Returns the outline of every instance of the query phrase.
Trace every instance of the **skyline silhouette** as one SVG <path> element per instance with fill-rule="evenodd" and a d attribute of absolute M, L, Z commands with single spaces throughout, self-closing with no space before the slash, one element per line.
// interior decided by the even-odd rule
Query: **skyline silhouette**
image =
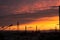
<path fill-rule="evenodd" d="M 15 25 L 11 24 L 6 27 L 4 26 L 0 27 L 0 29 L 4 30 L 8 28 L 8 30 L 12 30 L 10 29 L 12 25 L 13 26 Z M 59 30 L 60 30 L 60 28 L 59 24 L 57 24 L 56 23 L 54 31 L 55 30 Z M 17 29 L 15 30 L 20 31 L 20 28 L 18 27 L 22 27 L 18 24 L 20 23 L 17 21 L 17 27 L 16 25 Z M 24 31 L 29 31 L 26 29 L 30 28 L 34 28 L 32 26 L 30 27 L 26 25 L 25 26 L 24 30 L 25 29 Z M 38 25 L 35 26 L 35 31 L 40 31 L 38 29 Z M 57 28 L 56 24 L 57 25 L 59 26 L 59 29 L 57 29 Z"/>

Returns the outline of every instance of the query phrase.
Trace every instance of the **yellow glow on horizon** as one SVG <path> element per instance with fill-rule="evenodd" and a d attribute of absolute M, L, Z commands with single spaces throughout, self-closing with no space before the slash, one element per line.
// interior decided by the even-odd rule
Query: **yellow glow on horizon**
<path fill-rule="evenodd" d="M 55 29 L 56 26 L 58 30 L 59 29 L 59 25 L 56 24 L 59 24 L 59 16 L 55 16 L 53 17 L 46 17 L 38 19 L 36 21 L 29 23 L 21 25 L 19 25 L 19 30 L 25 30 L 25 25 L 27 28 L 27 30 L 36 30 L 36 25 L 37 27 L 37 29 L 40 30 L 46 30 Z M 10 30 L 17 30 L 17 25 L 13 26 L 12 27 L 11 25 Z M 8 30 L 10 28 L 5 29 Z"/>
<path fill-rule="evenodd" d="M 36 28 L 35 28 L 37 24 L 39 30 L 44 30 L 55 29 L 55 27 L 56 25 L 58 30 L 59 28 L 60 27 L 56 24 L 59 24 L 59 17 L 57 16 L 53 16 L 55 17 L 47 17 L 39 19 L 36 19 L 38 20 L 27 24 L 23 24 L 25 25 L 23 26 L 27 25 L 28 27 L 31 26 L 32 28 L 29 28 L 27 29 L 30 30 L 33 28 L 34 31 Z"/>

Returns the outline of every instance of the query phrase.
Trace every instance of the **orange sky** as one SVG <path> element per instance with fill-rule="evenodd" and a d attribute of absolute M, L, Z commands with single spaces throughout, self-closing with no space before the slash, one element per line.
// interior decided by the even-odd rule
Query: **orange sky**
<path fill-rule="evenodd" d="M 57 30 L 59 28 L 57 24 L 59 24 L 59 17 L 57 16 L 53 17 L 48 17 L 42 18 L 39 20 L 38 18 L 37 21 L 32 22 L 27 24 L 21 25 L 23 26 L 27 25 L 28 29 L 29 30 L 35 30 L 37 28 L 35 28 L 37 24 L 39 30 L 44 30 L 55 29 L 55 26 L 57 26 Z M 29 28 L 31 26 L 33 28 Z M 23 27 L 22 26 L 22 28 L 23 28 Z"/>
<path fill-rule="evenodd" d="M 37 29 L 40 30 L 46 30 L 55 29 L 56 26 L 58 30 L 59 29 L 59 25 L 56 24 L 59 24 L 59 16 L 55 16 L 53 17 L 46 17 L 38 19 L 35 21 L 27 24 L 19 25 L 19 30 L 25 30 L 25 26 L 27 26 L 27 30 L 36 30 L 36 29 L 36 25 L 38 28 Z M 17 25 L 9 27 L 12 29 L 10 30 L 17 30 Z M 8 27 L 6 30 L 9 29 Z"/>
<path fill-rule="evenodd" d="M 8 1 L 8 0 L 7 1 L 3 1 L 1 0 L 1 5 L 0 6 L 1 9 L 0 10 L 2 9 L 2 11 L 0 11 L 0 16 L 2 15 L 3 17 L 4 15 L 11 15 L 11 14 L 24 14 L 26 12 L 26 13 L 35 13 L 36 11 L 41 11 L 41 10 L 44 11 L 45 10 L 53 9 L 53 8 L 50 8 L 53 7 L 53 6 L 57 8 L 54 8 L 54 10 L 57 10 L 58 9 L 57 6 L 59 6 L 60 5 L 60 0 L 53 0 L 53 1 L 52 0 L 47 0 L 45 1 L 45 0 L 36 0 L 35 2 L 34 0 L 24 0 L 22 1 L 22 0 L 10 0 Z M 59 24 L 59 16 L 55 15 L 52 14 L 53 16 L 51 17 L 51 14 L 50 17 L 43 17 L 42 16 L 41 17 L 39 16 L 39 18 L 35 19 L 36 21 L 32 21 L 28 23 L 25 23 L 25 24 L 19 25 L 19 28 L 20 30 L 25 30 L 25 26 L 27 26 L 27 30 L 36 30 L 35 26 L 36 27 L 36 24 L 38 26 L 38 30 L 49 30 L 49 29 L 55 29 L 55 25 L 57 27 L 57 29 L 59 29 L 59 25 L 56 25 Z M 17 29 L 17 25 L 11 26 L 11 30 L 16 30 Z M 26 15 L 20 17 L 23 17 L 22 19 L 24 18 L 24 16 L 26 16 Z M 2 18 L 2 20 L 6 20 Z M 6 19 L 7 20 L 11 18 Z M 5 23 L 2 21 L 2 23 Z M 43 16 L 45 16 L 44 14 Z M 31 28 L 29 28 L 30 26 Z M 8 27 L 7 29 L 9 29 Z M 30 17 L 31 15 L 29 16 Z M 35 11 L 35 10 L 37 10 Z M 0 21 L 1 22 L 1 20 Z M 17 2 L 16 2 L 17 1 Z M 49 11 L 50 12 L 50 11 Z M 52 12 L 52 11 L 51 12 Z M 48 13 L 48 12 L 47 13 Z M 50 13 L 49 14 L 50 14 Z M 42 15 L 42 14 L 41 15 Z M 47 15 L 47 14 L 46 15 Z M 28 15 L 27 16 L 28 16 Z M 35 17 L 35 16 L 34 17 Z M 17 18 L 18 19 L 18 18 Z M 12 19 L 13 20 L 13 19 Z"/>

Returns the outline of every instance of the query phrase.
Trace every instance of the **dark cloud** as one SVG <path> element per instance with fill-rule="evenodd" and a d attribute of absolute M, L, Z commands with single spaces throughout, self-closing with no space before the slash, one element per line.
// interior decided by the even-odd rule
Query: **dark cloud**
<path fill-rule="evenodd" d="M 54 1 L 50 0 L 0 0 L 0 5 L 14 6 L 23 5 L 32 4 L 39 3 L 43 3 L 52 4 L 50 3 L 55 4 L 60 0 L 52 0 Z"/>
<path fill-rule="evenodd" d="M 50 6 L 51 9 L 59 9 L 59 6 Z"/>
<path fill-rule="evenodd" d="M 31 7 L 33 9 L 33 8 L 35 9 L 38 8 L 39 9 L 38 7 L 35 6 L 35 4 L 39 4 L 40 6 L 44 6 L 45 5 L 45 6 L 51 6 L 51 5 L 53 6 L 53 5 L 56 5 L 58 0 L 53 0 L 53 1 L 52 0 L 0 0 L 0 16 L 2 16 L 2 15 L 10 15 L 10 14 L 14 14 L 15 13 L 15 10 L 21 9 L 21 7 L 25 7 L 25 6 L 28 6 L 28 8 Z M 53 3 L 51 4 L 51 3 Z M 52 4 L 54 4 L 52 5 Z M 37 6 L 38 6 L 38 5 Z M 21 10 L 20 10 L 21 11 Z"/>
<path fill-rule="evenodd" d="M 56 9 L 50 9 L 46 10 L 38 10 L 34 13 L 28 13 L 16 14 L 4 16 L 0 16 L 0 26 L 5 25 L 6 26 L 10 24 L 12 24 L 16 25 L 16 23 L 18 20 L 20 24 L 31 23 L 29 22 L 38 21 L 35 19 L 46 17 L 58 16 L 59 15 L 58 12 L 60 10 Z"/>
<path fill-rule="evenodd" d="M 38 1 L 40 0 L 0 0 L 0 5 L 6 5 L 10 6 L 13 5 L 19 5 L 26 4 L 30 4 Z"/>
<path fill-rule="evenodd" d="M 52 0 L 0 0 L 0 26 L 3 26 L 4 24 L 6 26 L 10 24 L 13 24 L 16 25 L 16 23 L 18 21 L 20 22 L 20 24 L 25 24 L 25 23 L 29 23 L 30 22 L 36 21 L 36 19 L 38 19 L 38 18 L 42 18 L 42 17 L 51 17 L 51 16 L 58 16 L 58 9 L 55 9 L 57 7 L 55 6 L 58 0 L 54 0 L 52 1 Z M 22 12 L 22 13 L 18 13 L 18 12 L 16 13 L 16 10 L 18 10 L 19 9 L 21 11 L 20 9 L 21 9 L 21 7 L 25 7 L 25 6 L 28 6 L 28 9 L 29 7 L 34 8 L 33 12 L 34 11 L 34 13 L 30 13 L 30 12 L 29 13 L 24 12 L 24 13 Z M 52 6 L 49 10 L 48 8 L 46 10 L 35 10 L 35 8 L 37 8 L 40 9 L 38 8 L 39 7 L 38 5 L 40 5 L 41 7 L 49 7 Z M 37 6 L 35 4 L 38 4 Z M 51 3 L 52 3 L 52 4 Z M 38 7 L 37 7 L 38 6 Z M 53 6 L 54 6 L 54 7 Z M 26 11 L 26 10 L 25 10 Z M 16 14 L 15 13 L 16 13 Z"/>

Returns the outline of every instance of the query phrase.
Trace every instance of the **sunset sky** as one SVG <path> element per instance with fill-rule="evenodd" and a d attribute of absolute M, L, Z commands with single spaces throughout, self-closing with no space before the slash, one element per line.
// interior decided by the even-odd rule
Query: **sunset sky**
<path fill-rule="evenodd" d="M 60 4 L 60 0 L 0 0 L 0 29 L 3 25 L 4 26 L 6 27 L 10 25 L 11 24 L 13 24 L 13 26 L 11 26 L 11 30 L 16 30 L 17 28 L 17 20 L 19 22 L 19 26 L 20 30 L 26 30 L 24 29 L 26 25 L 27 26 L 27 30 L 36 30 L 35 26 L 36 27 L 37 25 L 39 31 L 40 30 L 46 30 L 55 29 L 56 26 L 58 30 L 59 29 L 59 25 L 56 24 L 59 24 L 59 7 L 58 7 Z M 7 29 L 8 29 L 9 28 L 7 28 Z"/>

